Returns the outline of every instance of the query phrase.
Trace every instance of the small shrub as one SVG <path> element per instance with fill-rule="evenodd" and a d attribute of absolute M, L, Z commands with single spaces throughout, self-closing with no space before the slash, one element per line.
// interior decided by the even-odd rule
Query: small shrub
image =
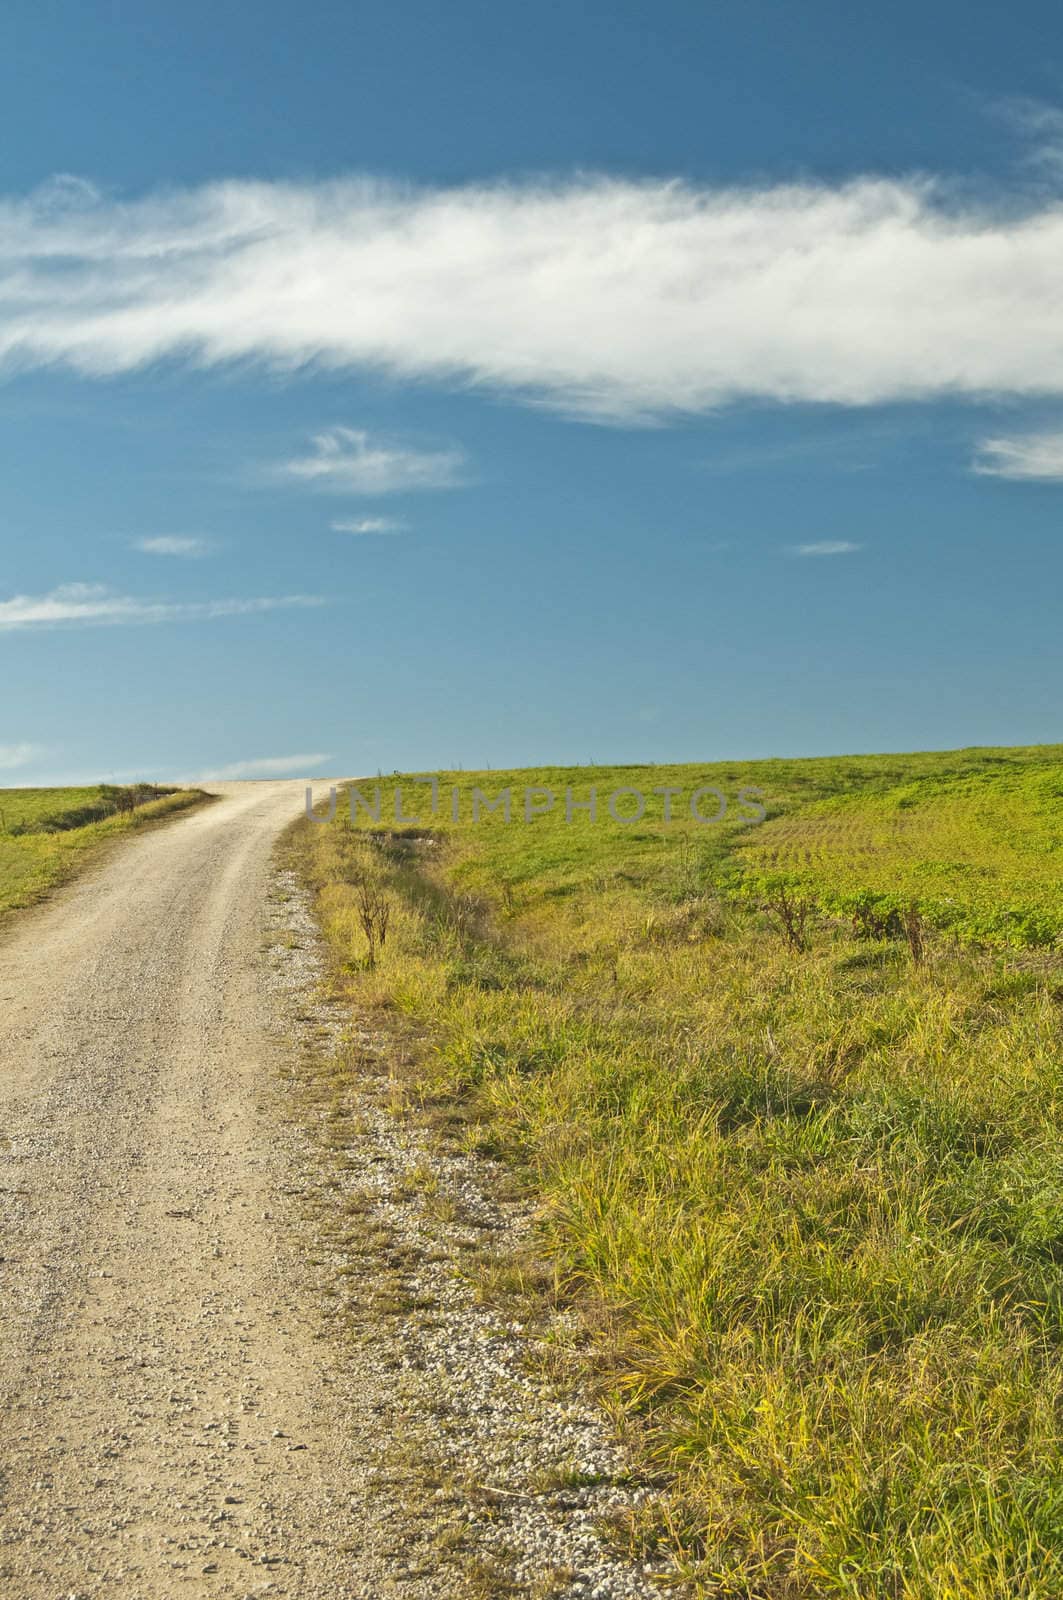
<path fill-rule="evenodd" d="M 358 919 L 367 940 L 367 966 L 371 969 L 375 967 L 378 953 L 385 946 L 391 914 L 391 902 L 383 891 L 363 876 L 357 884 L 356 908 Z"/>
<path fill-rule="evenodd" d="M 790 948 L 803 953 L 809 948 L 808 923 L 815 910 L 815 903 L 809 898 L 798 895 L 793 889 L 784 883 L 779 883 L 769 892 L 765 906 L 777 919 Z"/>
<path fill-rule="evenodd" d="M 914 902 L 905 910 L 902 921 L 903 930 L 913 962 L 918 965 L 924 962 L 926 954 L 925 926 L 917 906 Z"/>

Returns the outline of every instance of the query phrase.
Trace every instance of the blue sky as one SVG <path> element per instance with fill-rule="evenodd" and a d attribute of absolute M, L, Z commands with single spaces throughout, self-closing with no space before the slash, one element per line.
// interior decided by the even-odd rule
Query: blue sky
<path fill-rule="evenodd" d="M 1055 741 L 1061 734 L 1063 527 L 1063 32 L 1056 7 L 640 4 L 270 5 L 14 4 L 0 54 L 0 442 L 0 784 L 208 774 L 318 774 L 561 761 L 674 760 Z"/>

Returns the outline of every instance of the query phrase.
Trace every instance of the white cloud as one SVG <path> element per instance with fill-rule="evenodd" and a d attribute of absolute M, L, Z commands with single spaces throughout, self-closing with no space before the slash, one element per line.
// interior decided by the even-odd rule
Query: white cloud
<path fill-rule="evenodd" d="M 103 197 L 100 189 L 90 181 L 81 176 L 68 173 L 56 173 L 36 188 L 31 198 L 33 205 L 42 212 L 53 212 L 60 214 L 98 205 Z"/>
<path fill-rule="evenodd" d="M 251 759 L 234 762 L 208 772 L 200 773 L 185 781 L 222 781 L 246 778 L 280 776 L 306 773 L 332 759 L 331 753 L 314 753 Z"/>
<path fill-rule="evenodd" d="M 365 430 L 336 426 L 313 436 L 311 454 L 285 462 L 280 469 L 282 475 L 330 492 L 372 495 L 458 486 L 463 481 L 464 453 L 456 448 L 428 450 L 375 440 Z"/>
<path fill-rule="evenodd" d="M 39 596 L 18 595 L 0 603 L 0 632 L 59 625 L 151 624 L 172 621 L 206 620 L 260 613 L 282 608 L 315 606 L 325 603 L 319 597 L 300 595 L 212 600 L 203 602 L 156 602 L 118 594 L 99 584 L 74 583 L 61 586 L 47 594 Z"/>
<path fill-rule="evenodd" d="M 991 438 L 981 441 L 973 466 L 978 474 L 1015 479 L 1038 480 L 1063 480 L 1063 433 L 1050 431 L 1010 437 Z"/>
<path fill-rule="evenodd" d="M 407 524 L 399 520 L 382 517 L 369 517 L 357 519 L 333 521 L 330 526 L 333 531 L 355 535 L 392 534 L 405 530 Z"/>
<path fill-rule="evenodd" d="M 1023 136 L 1027 144 L 1024 159 L 1026 166 L 1040 171 L 1050 180 L 1057 180 L 1063 172 L 1063 112 L 1058 107 L 1032 98 L 1018 97 L 1001 101 L 996 108 L 1002 118 Z"/>
<path fill-rule="evenodd" d="M 24 742 L 11 744 L 0 744 L 0 769 L 7 770 L 30 764 L 46 753 L 44 747 L 31 743 Z"/>
<path fill-rule="evenodd" d="M 794 547 L 794 553 L 803 557 L 822 557 L 846 554 L 858 551 L 862 548 L 860 544 L 848 541 L 823 541 L 801 544 Z"/>
<path fill-rule="evenodd" d="M 153 536 L 135 540 L 132 547 L 141 552 L 158 555 L 194 558 L 205 555 L 209 547 L 207 541 L 198 537 L 172 536 Z"/>
<path fill-rule="evenodd" d="M 0 365 L 10 370 L 64 363 L 86 374 L 114 374 L 172 356 L 200 366 L 255 358 L 278 369 L 366 367 L 400 377 L 489 386 L 588 417 L 628 422 L 755 397 L 851 405 L 930 398 L 1063 395 L 1063 318 L 1058 287 L 1063 248 L 1063 207 L 1054 193 L 1033 190 L 1021 206 L 964 200 L 927 180 L 862 178 L 840 185 L 810 183 L 725 189 L 593 178 L 420 190 L 356 179 L 317 184 L 228 182 L 121 203 L 80 190 L 0 203 Z M 370 446 L 326 434 L 305 475 L 348 488 L 408 480 Z"/>

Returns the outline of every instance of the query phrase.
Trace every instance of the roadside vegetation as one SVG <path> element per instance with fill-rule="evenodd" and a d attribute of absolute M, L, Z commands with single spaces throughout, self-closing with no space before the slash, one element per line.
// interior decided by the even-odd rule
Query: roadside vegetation
<path fill-rule="evenodd" d="M 73 875 L 108 839 L 207 800 L 204 791 L 142 784 L 128 786 L 100 785 L 85 787 L 0 789 L 0 914 L 32 904 L 50 889 Z"/>
<path fill-rule="evenodd" d="M 442 774 L 438 812 L 430 814 L 427 786 L 402 782 L 408 825 L 386 821 L 396 778 L 385 780 L 381 823 L 299 823 L 292 841 L 313 887 L 341 989 L 402 1031 L 424 1103 L 463 1108 L 469 1140 L 511 1156 L 542 1203 L 542 1242 L 595 1329 L 594 1365 L 672 1490 L 668 1529 L 704 1594 L 774 1600 L 829 1596 L 925 1600 L 1045 1600 L 1063 1593 L 1063 747 L 814 761 Z M 686 799 L 707 784 L 728 798 L 726 817 L 711 826 L 692 821 Z M 471 823 L 471 789 L 513 790 L 513 821 L 494 811 Z M 622 786 L 648 796 L 640 822 L 613 822 L 604 800 Z M 525 786 L 553 789 L 555 809 L 523 821 Z M 744 821 L 739 788 L 761 788 L 767 821 Z M 564 789 L 583 801 L 596 787 L 599 813 L 564 819 Z M 665 825 L 659 787 L 681 790 Z"/>

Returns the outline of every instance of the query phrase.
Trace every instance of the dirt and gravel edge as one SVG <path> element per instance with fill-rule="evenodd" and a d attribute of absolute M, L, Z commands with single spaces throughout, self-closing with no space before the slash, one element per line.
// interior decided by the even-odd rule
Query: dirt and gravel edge
<path fill-rule="evenodd" d="M 274 873 L 265 940 L 279 1025 L 288 1031 L 289 1076 L 284 1092 L 284 1121 L 302 1147 L 299 1166 L 315 1178 L 300 1194 L 300 1224 L 317 1279 L 325 1329 L 357 1366 L 371 1345 L 374 1362 L 390 1347 L 395 1362 L 379 1458 L 370 1468 L 403 1550 L 397 1574 L 404 1596 L 525 1596 L 540 1600 L 642 1600 L 683 1590 L 668 1553 L 636 1531 L 654 1526 L 655 1487 L 639 1476 L 611 1424 L 581 1379 L 583 1332 L 574 1311 L 549 1295 L 485 1294 L 483 1285 L 537 1277 L 531 1204 L 497 1162 L 464 1150 L 424 1119 L 404 1115 L 402 1086 L 388 1033 L 329 996 L 328 957 L 313 914 L 311 895 L 288 864 L 282 846 Z"/>

